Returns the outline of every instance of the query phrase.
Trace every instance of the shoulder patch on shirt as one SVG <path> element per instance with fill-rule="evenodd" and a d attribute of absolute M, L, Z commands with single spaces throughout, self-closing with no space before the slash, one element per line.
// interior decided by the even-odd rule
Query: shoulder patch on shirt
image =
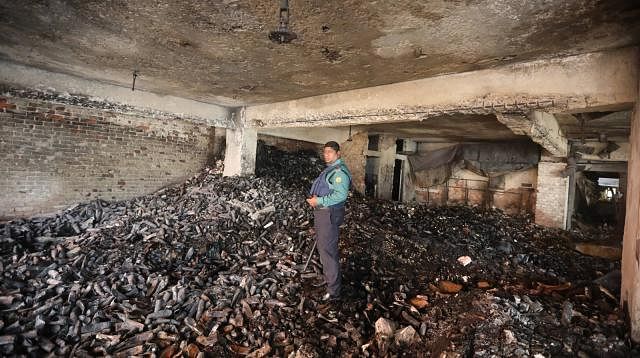
<path fill-rule="evenodd" d="M 338 176 L 335 180 L 336 183 L 341 183 L 342 181 L 342 180 L 341 176 Z"/>

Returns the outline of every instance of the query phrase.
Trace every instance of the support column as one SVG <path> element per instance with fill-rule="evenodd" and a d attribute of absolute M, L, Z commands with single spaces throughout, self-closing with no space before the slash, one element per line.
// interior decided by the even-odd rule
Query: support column
<path fill-rule="evenodd" d="M 575 210 L 576 179 L 576 161 L 572 156 L 567 159 L 567 169 L 564 173 L 568 173 L 568 192 L 567 209 L 567 213 L 565 223 L 565 229 L 570 230 L 572 227 L 572 220 Z"/>
<path fill-rule="evenodd" d="M 538 177 L 536 203 L 535 218 L 535 222 L 540 225 L 558 228 L 566 228 L 566 221 L 568 204 L 569 184 L 569 179 L 562 174 L 567 165 L 563 162 L 542 161 L 538 163 Z"/>
<path fill-rule="evenodd" d="M 362 132 L 353 135 L 351 141 L 345 141 L 340 143 L 341 151 L 341 157 L 351 172 L 352 176 L 352 188 L 364 196 L 365 191 L 365 178 L 366 158 L 365 153 L 367 149 L 368 141 L 368 132 Z"/>
<path fill-rule="evenodd" d="M 380 135 L 379 144 L 379 153 L 380 151 L 377 189 L 377 195 L 378 199 L 391 200 L 392 198 L 393 182 L 396 153 L 396 142 L 397 138 L 394 136 L 384 135 Z"/>
<path fill-rule="evenodd" d="M 630 149 L 627 174 L 628 172 L 626 191 L 626 214 L 623 243 L 622 266 L 621 303 L 626 306 L 630 324 L 631 339 L 636 342 L 640 342 L 640 176 L 637 175 L 640 171 L 640 97 L 637 97 L 634 110 L 631 119 Z"/>
<path fill-rule="evenodd" d="M 257 131 L 253 128 L 238 127 L 233 129 L 226 129 L 226 147 L 223 176 L 242 176 L 253 175 L 255 172 L 255 166 L 257 143 Z"/>
<path fill-rule="evenodd" d="M 570 230 L 572 227 L 572 219 L 575 212 L 575 195 L 576 187 L 575 172 L 571 172 L 568 178 L 568 190 L 567 211 L 565 223 L 565 229 Z"/>
<path fill-rule="evenodd" d="M 402 194 L 402 202 L 410 202 L 416 200 L 416 196 L 415 185 L 411 173 L 411 167 L 408 160 L 403 160 L 403 169 L 402 173 L 403 177 Z"/>
<path fill-rule="evenodd" d="M 627 189 L 627 179 L 628 177 L 626 172 L 619 172 L 619 187 L 618 189 L 622 197 L 617 199 L 616 204 L 616 219 L 617 223 L 616 227 L 616 231 L 620 233 L 624 233 L 626 211 Z"/>

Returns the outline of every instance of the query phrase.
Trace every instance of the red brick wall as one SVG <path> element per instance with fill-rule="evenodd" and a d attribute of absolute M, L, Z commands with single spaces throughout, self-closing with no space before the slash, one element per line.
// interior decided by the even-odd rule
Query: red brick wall
<path fill-rule="evenodd" d="M 179 182 L 193 175 L 207 163 L 209 138 L 212 133 L 206 126 L 158 115 L 139 115 L 123 113 L 107 109 L 90 108 L 47 101 L 4 96 L 0 101 L 0 220 L 33 215 L 51 213 L 75 203 L 100 198 L 107 200 L 120 200 L 150 193 L 169 184 Z"/>
<path fill-rule="evenodd" d="M 416 199 L 418 202 L 427 203 L 431 205 L 465 205 L 498 208 L 509 214 L 533 213 L 532 202 L 535 202 L 535 195 L 532 190 L 523 188 L 506 190 L 488 190 L 485 183 L 484 187 L 477 181 L 470 181 L 466 185 L 464 180 L 448 180 L 448 187 L 443 184 L 430 187 L 429 189 L 425 188 L 418 188 L 416 191 Z"/>
<path fill-rule="evenodd" d="M 565 169 L 566 164 L 561 162 L 540 162 L 538 165 L 538 177 L 536 201 L 535 218 L 536 223 L 542 225 L 550 227 L 565 228 L 565 215 L 568 193 L 568 178 L 562 176 L 561 172 Z"/>

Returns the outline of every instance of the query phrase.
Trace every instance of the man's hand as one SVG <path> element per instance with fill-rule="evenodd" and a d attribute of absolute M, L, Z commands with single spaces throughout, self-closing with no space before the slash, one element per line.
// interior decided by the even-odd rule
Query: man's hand
<path fill-rule="evenodd" d="M 317 196 L 316 197 L 315 195 L 310 198 L 306 199 L 307 202 L 310 206 L 315 208 L 318 205 Z"/>

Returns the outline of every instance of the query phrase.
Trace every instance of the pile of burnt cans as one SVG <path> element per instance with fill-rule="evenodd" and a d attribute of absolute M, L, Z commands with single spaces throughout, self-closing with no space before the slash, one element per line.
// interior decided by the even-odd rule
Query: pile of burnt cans
<path fill-rule="evenodd" d="M 0 224 L 0 355 L 133 356 L 280 356 L 303 357 L 328 356 L 538 356 L 628 356 L 640 353 L 630 342 L 619 302 L 619 262 L 585 256 L 572 250 L 567 234 L 534 225 L 528 217 L 509 217 L 499 211 L 465 207 L 435 207 L 370 200 L 352 192 L 341 236 L 343 295 L 341 302 L 321 302 L 324 292 L 322 270 L 316 254 L 305 271 L 304 267 L 313 246 L 312 212 L 305 202 L 306 190 L 323 165 L 315 153 L 292 154 L 261 146 L 256 177 L 221 177 L 221 167 L 209 168 L 184 183 L 139 198 L 120 202 L 94 201 L 69 208 L 55 217 L 26 219 Z"/>

